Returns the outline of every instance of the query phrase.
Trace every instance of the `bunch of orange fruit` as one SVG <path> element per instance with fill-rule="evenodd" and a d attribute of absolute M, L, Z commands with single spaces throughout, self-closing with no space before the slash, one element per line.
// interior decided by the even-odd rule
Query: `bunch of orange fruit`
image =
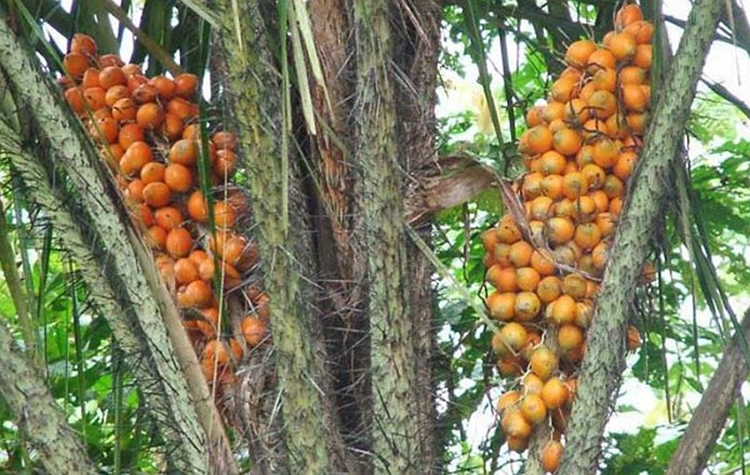
<path fill-rule="evenodd" d="M 518 144 L 527 170 L 510 193 L 519 199 L 514 212 L 503 217 L 498 224 L 481 235 L 485 251 L 486 281 L 494 288 L 485 300 L 489 316 L 499 324 L 491 342 L 500 375 L 512 379 L 511 387 L 496 403 L 502 429 L 510 449 L 525 452 L 534 429 L 543 424 L 551 425 L 551 437 L 539 454 L 545 471 L 556 472 L 563 452 L 562 438 L 576 391 L 578 370 L 586 348 L 586 333 L 595 313 L 596 299 L 626 194 L 628 181 L 638 162 L 649 117 L 653 25 L 644 19 L 638 5 L 625 5 L 615 16 L 615 29 L 604 37 L 602 46 L 588 39 L 570 43 L 565 56 L 567 67 L 553 83 L 546 104 L 533 107 L 526 115 L 527 127 Z M 634 349 L 641 343 L 637 328 L 629 328 L 629 348 Z"/>
<path fill-rule="evenodd" d="M 208 137 L 202 137 L 198 101 L 199 78 L 192 74 L 146 77 L 138 64 L 125 64 L 116 54 L 98 55 L 96 42 L 85 34 L 75 34 L 63 62 L 65 73 L 58 81 L 63 87 L 66 101 L 85 125 L 113 172 L 134 221 L 153 251 L 155 261 L 163 279 L 174 295 L 183 316 L 183 324 L 201 360 L 204 373 L 209 381 L 232 382 L 235 368 L 247 350 L 268 340 L 268 298 L 252 275 L 259 259 L 257 245 L 240 231 L 247 223 L 250 211 L 248 200 L 239 188 L 230 183 L 237 165 L 236 138 L 232 133 L 218 129 Z M 229 293 L 241 296 L 244 314 L 235 319 L 230 318 L 224 304 Z M 201 176 L 209 183 L 201 188 Z M 203 174 L 198 169 L 206 163 Z M 207 197 L 202 190 L 211 190 Z"/>

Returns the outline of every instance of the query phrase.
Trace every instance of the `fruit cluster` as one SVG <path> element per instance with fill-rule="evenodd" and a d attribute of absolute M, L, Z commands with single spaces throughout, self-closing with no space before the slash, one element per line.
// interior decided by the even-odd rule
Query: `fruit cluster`
<path fill-rule="evenodd" d="M 626 5 L 616 14 L 615 29 L 604 37 L 602 47 L 590 40 L 575 41 L 568 47 L 565 57 L 567 67 L 553 84 L 546 104 L 529 109 L 526 119 L 529 127 L 521 137 L 519 147 L 527 171 L 505 199 L 511 212 L 481 236 L 485 250 L 486 280 L 494 289 L 485 300 L 490 317 L 498 322 L 499 328 L 492 338 L 492 349 L 498 358 L 497 367 L 502 376 L 515 379 L 511 388 L 496 401 L 503 431 L 510 449 L 523 453 L 536 426 L 551 423 L 551 437 L 539 454 L 545 471 L 556 472 L 563 452 L 562 438 L 577 386 L 576 375 L 586 347 L 586 332 L 594 315 L 595 303 L 630 177 L 638 161 L 648 118 L 651 92 L 649 73 L 651 64 L 653 25 L 644 20 L 637 5 Z M 632 349 L 641 343 L 636 327 L 629 328 L 629 345 Z"/>
<path fill-rule="evenodd" d="M 85 125 L 114 174 L 136 225 L 153 251 L 156 264 L 165 283 L 174 294 L 183 317 L 183 323 L 200 358 L 207 380 L 227 383 L 233 380 L 233 368 L 242 358 L 246 350 L 264 342 L 268 336 L 268 298 L 253 281 L 252 273 L 259 259 L 257 245 L 240 232 L 250 213 L 249 203 L 241 190 L 230 183 L 236 167 L 236 137 L 229 132 L 218 130 L 209 137 L 202 137 L 198 103 L 198 77 L 185 73 L 171 78 L 163 75 L 147 78 L 137 64 L 126 64 L 116 55 L 98 55 L 95 41 L 87 35 L 75 34 L 63 63 L 66 75 L 59 79 L 66 101 Z M 244 315 L 237 319 L 228 318 L 225 302 L 230 292 L 243 296 Z"/>

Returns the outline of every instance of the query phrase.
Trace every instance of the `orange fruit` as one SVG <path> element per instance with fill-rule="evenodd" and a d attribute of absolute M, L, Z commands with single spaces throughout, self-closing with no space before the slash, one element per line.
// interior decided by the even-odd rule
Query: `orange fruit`
<path fill-rule="evenodd" d="M 251 347 L 259 345 L 266 339 L 268 332 L 268 325 L 266 320 L 250 316 L 248 316 L 243 319 L 241 326 L 241 330 L 247 344 Z"/>
<path fill-rule="evenodd" d="M 553 100 L 564 103 L 569 101 L 574 97 L 578 84 L 578 80 L 570 77 L 560 77 L 552 85 L 550 89 L 550 95 Z"/>
<path fill-rule="evenodd" d="M 597 210 L 599 213 L 606 212 L 609 206 L 609 199 L 606 193 L 602 190 L 597 190 L 590 192 L 588 196 L 593 200 L 596 205 Z M 603 181 L 602 184 L 603 187 Z"/>
<path fill-rule="evenodd" d="M 164 180 L 165 170 L 165 164 L 158 162 L 152 162 L 147 163 L 141 168 L 140 172 L 140 176 L 141 180 L 145 185 L 150 183 Z"/>
<path fill-rule="evenodd" d="M 119 134 L 119 125 L 116 119 L 110 116 L 97 117 L 94 123 L 94 130 L 91 131 L 93 136 L 105 143 L 109 143 L 116 142 Z"/>
<path fill-rule="evenodd" d="M 539 249 L 533 251 L 530 262 L 531 267 L 541 276 L 546 276 L 554 274 L 556 272 L 556 268 L 552 260 L 552 256 L 547 250 L 537 250 Z"/>
<path fill-rule="evenodd" d="M 77 114 L 82 114 L 85 110 L 85 104 L 82 89 L 79 87 L 72 87 L 65 90 L 64 95 L 66 101 L 73 111 Z"/>
<path fill-rule="evenodd" d="M 136 179 L 129 182 L 125 190 L 125 196 L 134 202 L 139 203 L 143 202 L 143 193 L 144 183 L 140 179 Z"/>
<path fill-rule="evenodd" d="M 585 338 L 581 328 L 573 324 L 564 324 L 559 328 L 557 338 L 559 346 L 562 350 L 567 351 L 579 346 L 584 342 Z"/>
<path fill-rule="evenodd" d="M 599 228 L 595 223 L 590 222 L 580 224 L 576 229 L 574 241 L 583 251 L 588 251 L 594 248 L 601 240 L 601 232 Z"/>
<path fill-rule="evenodd" d="M 588 106 L 584 100 L 580 98 L 574 98 L 565 104 L 565 120 L 576 126 L 585 123 L 590 117 Z"/>
<path fill-rule="evenodd" d="M 108 89 L 115 86 L 122 85 L 127 85 L 127 79 L 124 73 L 120 67 L 114 66 L 107 66 L 102 69 L 99 74 L 99 80 L 100 84 L 103 88 Z"/>
<path fill-rule="evenodd" d="M 91 36 L 81 33 L 76 33 L 71 40 L 69 47 L 70 52 L 78 53 L 91 58 L 95 58 L 97 55 L 97 44 Z"/>
<path fill-rule="evenodd" d="M 544 123 L 549 124 L 553 123 L 556 120 L 561 120 L 565 118 L 565 103 L 560 102 L 556 101 L 549 101 L 544 107 L 542 113 L 542 119 Z"/>
<path fill-rule="evenodd" d="M 536 126 L 526 131 L 522 136 L 521 141 L 525 141 L 526 146 L 528 153 L 535 155 L 541 154 L 551 149 L 552 145 L 552 133 L 546 126 Z"/>
<path fill-rule="evenodd" d="M 521 235 L 520 231 L 508 214 L 499 222 L 496 231 L 497 240 L 499 243 L 512 244 L 521 239 Z"/>
<path fill-rule="evenodd" d="M 167 231 L 163 228 L 157 225 L 154 225 L 149 228 L 146 238 L 147 242 L 153 250 L 165 250 L 166 246 L 166 242 L 168 235 Z"/>
<path fill-rule="evenodd" d="M 87 56 L 81 53 L 71 52 L 64 56 L 63 61 L 63 67 L 68 74 L 74 78 L 81 79 L 86 71 L 91 66 Z"/>
<path fill-rule="evenodd" d="M 632 35 L 638 44 L 649 44 L 652 42 L 654 31 L 654 25 L 647 21 L 636 21 L 626 26 L 623 31 Z"/>
<path fill-rule="evenodd" d="M 617 83 L 617 74 L 616 70 L 612 69 L 601 69 L 596 71 L 594 75 L 592 80 L 598 90 L 602 90 L 611 92 L 615 91 Z"/>
<path fill-rule="evenodd" d="M 553 377 L 546 381 L 541 393 L 541 397 L 548 409 L 557 409 L 563 406 L 567 402 L 569 394 L 569 387 L 558 377 Z"/>
<path fill-rule="evenodd" d="M 544 385 L 544 381 L 535 374 L 530 372 L 525 375 L 522 380 L 523 392 L 526 395 L 532 394 L 537 395 L 541 394 L 541 391 Z"/>
<path fill-rule="evenodd" d="M 232 133 L 227 131 L 218 131 L 212 135 L 211 139 L 216 146 L 219 150 L 224 149 L 234 150 L 237 145 L 237 140 L 236 136 Z"/>
<path fill-rule="evenodd" d="M 616 224 L 616 220 L 612 214 L 607 212 L 597 214 L 594 222 L 598 227 L 603 240 L 614 235 Z"/>
<path fill-rule="evenodd" d="M 617 108 L 617 100 L 613 93 L 605 90 L 598 90 L 593 92 L 587 103 L 591 110 L 591 115 L 600 119 L 605 119 L 614 114 Z"/>
<path fill-rule="evenodd" d="M 566 174 L 563 180 L 563 193 L 565 197 L 571 200 L 575 200 L 589 191 L 589 184 L 585 176 L 580 172 L 571 172 Z"/>
<path fill-rule="evenodd" d="M 641 339 L 640 334 L 638 330 L 635 326 L 630 325 L 628 328 L 627 339 L 627 346 L 630 351 L 635 351 L 640 347 L 641 343 Z"/>
<path fill-rule="evenodd" d="M 542 175 L 546 176 L 555 174 L 562 175 L 566 165 L 566 160 L 563 155 L 556 151 L 549 151 L 540 156 L 540 171 Z"/>
<path fill-rule="evenodd" d="M 208 210 L 206 201 L 200 190 L 195 190 L 190 196 L 187 203 L 188 213 L 191 218 L 197 222 L 204 223 L 208 221 Z"/>
<path fill-rule="evenodd" d="M 551 199 L 556 200 L 562 197 L 563 193 L 563 176 L 554 174 L 553 175 L 549 175 L 543 178 L 540 185 L 543 194 Z"/>
<path fill-rule="evenodd" d="M 145 142 L 145 136 L 142 129 L 136 123 L 129 123 L 121 125 L 118 137 L 118 142 L 126 151 L 133 143 L 140 142 Z"/>
<path fill-rule="evenodd" d="M 523 241 L 519 241 L 513 244 L 512 243 L 509 253 L 509 259 L 516 268 L 528 266 L 531 260 L 531 256 L 534 250 L 530 243 Z"/>
<path fill-rule="evenodd" d="M 603 186 L 603 190 L 607 196 L 611 200 L 620 197 L 624 194 L 625 186 L 622 180 L 620 180 L 617 176 L 613 175 L 607 175 L 604 182 Z"/>
<path fill-rule="evenodd" d="M 562 285 L 562 292 L 574 299 L 579 300 L 586 296 L 587 282 L 585 278 L 577 274 L 569 274 L 564 277 Z"/>
<path fill-rule="evenodd" d="M 236 216 L 232 205 L 224 201 L 218 201 L 214 203 L 214 222 L 217 227 L 222 228 L 232 228 L 236 222 Z"/>
<path fill-rule="evenodd" d="M 175 141 L 182 137 L 182 135 L 184 128 L 184 124 L 182 120 L 178 117 L 170 113 L 165 113 L 163 122 L 160 130 L 162 134 L 170 141 Z"/>
<path fill-rule="evenodd" d="M 598 71 L 604 69 L 615 69 L 616 65 L 616 58 L 608 49 L 598 49 L 589 56 L 586 70 L 591 74 L 594 74 Z"/>
<path fill-rule="evenodd" d="M 541 452 L 540 457 L 543 470 L 547 472 L 554 473 L 559 469 L 562 460 L 563 450 L 562 444 L 559 441 L 551 440 L 546 443 Z"/>
<path fill-rule="evenodd" d="M 553 215 L 554 207 L 554 200 L 546 196 L 540 196 L 529 202 L 526 203 L 527 208 L 527 214 L 530 219 L 535 220 L 544 221 Z"/>
<path fill-rule="evenodd" d="M 176 90 L 176 86 L 175 82 L 171 79 L 163 75 L 159 75 L 154 77 L 149 80 L 149 84 L 153 86 L 157 91 L 159 98 L 164 101 L 171 99 L 175 94 Z"/>
<path fill-rule="evenodd" d="M 512 264 L 509 258 L 511 244 L 500 243 L 495 246 L 494 252 L 492 253 L 494 262 L 503 268 L 512 267 Z"/>
<path fill-rule="evenodd" d="M 652 45 L 648 44 L 639 44 L 636 49 L 636 52 L 632 60 L 633 65 L 647 70 L 651 68 L 652 62 Z"/>
<path fill-rule="evenodd" d="M 504 268 L 497 264 L 487 269 L 486 280 L 500 292 L 514 292 L 518 289 L 516 273 L 516 269 L 509 267 Z"/>
<path fill-rule="evenodd" d="M 150 147 L 144 142 L 133 142 L 126 150 L 120 160 L 120 169 L 124 175 L 133 175 L 138 174 L 145 165 L 153 161 L 153 154 Z"/>
<path fill-rule="evenodd" d="M 495 406 L 498 413 L 502 413 L 509 408 L 511 408 L 519 402 L 521 395 L 517 390 L 510 390 L 500 396 L 497 401 Z"/>
<path fill-rule="evenodd" d="M 108 89 L 105 94 L 105 104 L 110 107 L 113 107 L 118 101 L 126 98 L 130 98 L 130 93 L 126 86 L 121 85 L 117 85 Z"/>
<path fill-rule="evenodd" d="M 128 79 L 129 78 L 134 75 L 138 75 L 142 76 L 143 74 L 141 67 L 138 64 L 130 63 L 122 66 L 121 65 L 121 69 Z"/>
<path fill-rule="evenodd" d="M 189 258 L 180 258 L 173 264 L 173 270 L 175 279 L 178 285 L 184 285 L 199 279 L 198 271 L 194 263 Z"/>
<path fill-rule="evenodd" d="M 499 339 L 502 344 L 513 352 L 516 352 L 520 350 L 526 341 L 528 333 L 524 326 L 515 322 L 509 322 L 502 327 L 499 332 Z"/>
<path fill-rule="evenodd" d="M 175 94 L 188 99 L 192 99 L 196 95 L 198 84 L 198 78 L 196 75 L 188 73 L 177 74 L 174 79 L 175 89 Z"/>
<path fill-rule="evenodd" d="M 167 102 L 166 107 L 166 111 L 176 116 L 182 120 L 187 122 L 194 117 L 193 109 L 191 103 L 183 98 L 179 97 L 175 97 Z"/>
<path fill-rule="evenodd" d="M 635 37 L 631 34 L 627 32 L 622 32 L 620 33 L 615 33 L 610 39 L 608 46 L 609 49 L 618 61 L 627 61 L 631 59 L 635 56 L 637 45 Z"/>
<path fill-rule="evenodd" d="M 490 228 L 481 233 L 480 238 L 482 242 L 484 249 L 488 252 L 492 252 L 495 246 L 498 242 L 497 235 L 497 228 Z"/>
<path fill-rule="evenodd" d="M 547 408 L 543 399 L 539 395 L 533 394 L 526 394 L 520 402 L 520 410 L 525 419 L 533 425 L 537 425 L 546 420 L 547 416 Z"/>
<path fill-rule="evenodd" d="M 204 358 L 212 364 L 225 365 L 229 363 L 230 359 L 230 350 L 228 346 L 224 341 L 217 339 L 208 342 L 204 350 Z"/>
<path fill-rule="evenodd" d="M 106 91 L 101 87 L 92 87 L 83 89 L 83 97 L 86 108 L 90 111 L 96 111 L 106 106 Z"/>
<path fill-rule="evenodd" d="M 148 130 L 156 129 L 161 126 L 164 121 L 165 115 L 161 107 L 155 103 L 145 103 L 138 108 L 136 116 L 136 121 L 141 128 Z"/>
<path fill-rule="evenodd" d="M 570 296 L 565 294 L 549 304 L 548 307 L 549 318 L 559 325 L 561 325 L 574 322 L 576 317 L 576 301 Z"/>
<path fill-rule="evenodd" d="M 606 119 L 599 117 L 594 117 L 583 124 L 582 128 L 583 132 L 583 137 L 588 140 L 599 137 L 608 135 L 609 131 L 607 126 Z"/>
<path fill-rule="evenodd" d="M 528 330 L 527 335 L 526 341 L 521 348 L 519 352 L 521 357 L 525 360 L 529 360 L 533 352 L 541 343 L 541 335 L 537 331 L 532 329 L 533 330 Z"/>
<path fill-rule="evenodd" d="M 541 302 L 547 304 L 559 298 L 562 293 L 562 284 L 559 278 L 555 276 L 548 276 L 540 280 L 536 292 Z"/>
<path fill-rule="evenodd" d="M 170 203 L 172 198 L 170 188 L 163 182 L 153 182 L 146 185 L 143 190 L 144 201 L 153 208 L 160 208 L 165 206 Z"/>
<path fill-rule="evenodd" d="M 574 216 L 576 220 L 580 223 L 588 222 L 595 218 L 598 210 L 595 201 L 590 196 L 586 195 L 580 197 L 573 202 Z"/>
<path fill-rule="evenodd" d="M 572 129 L 561 129 L 555 133 L 552 139 L 552 144 L 555 150 L 562 155 L 573 155 L 578 152 L 582 144 L 582 138 L 580 134 Z"/>
<path fill-rule="evenodd" d="M 541 114 L 544 107 L 542 106 L 534 106 L 528 110 L 525 116 L 527 126 L 530 128 L 542 124 Z"/>
<path fill-rule="evenodd" d="M 625 183 L 632 174 L 638 160 L 638 154 L 631 151 L 626 151 L 619 154 L 617 161 L 612 169 L 612 173 Z"/>
<path fill-rule="evenodd" d="M 515 317 L 518 321 L 525 322 L 533 320 L 540 313 L 541 307 L 541 301 L 535 292 L 521 292 L 516 295 L 515 301 L 514 312 Z"/>
<path fill-rule="evenodd" d="M 530 424 L 523 415 L 520 410 L 510 410 L 505 412 L 502 418 L 501 424 L 503 431 L 507 436 L 527 439 L 531 434 L 532 428 Z"/>
<path fill-rule="evenodd" d="M 508 445 L 509 450 L 513 451 L 520 454 L 527 450 L 529 443 L 529 439 L 527 438 L 509 436 L 505 438 Z"/>
<path fill-rule="evenodd" d="M 100 68 L 104 68 L 112 66 L 120 67 L 124 66 L 124 63 L 120 57 L 115 54 L 106 54 L 98 56 L 98 61 Z"/>
<path fill-rule="evenodd" d="M 595 43 L 590 40 L 578 40 L 569 45 L 566 51 L 565 58 L 566 63 L 572 66 L 580 69 L 587 65 L 589 60 L 590 55 L 598 49 Z"/>
<path fill-rule="evenodd" d="M 178 227 L 184 222 L 184 219 L 181 212 L 177 208 L 170 206 L 165 206 L 157 209 L 154 213 L 154 219 L 158 225 L 169 231 Z"/>
<path fill-rule="evenodd" d="M 650 94 L 648 94 L 642 85 L 626 84 L 621 86 L 620 90 L 622 102 L 628 111 L 639 112 L 643 112 L 648 108 L 650 100 Z"/>
<path fill-rule="evenodd" d="M 615 113 L 606 119 L 605 123 L 609 136 L 613 138 L 623 138 L 627 136 L 630 131 L 630 129 L 627 123 L 627 117 L 621 113 Z"/>
<path fill-rule="evenodd" d="M 137 106 L 132 99 L 128 97 L 124 97 L 114 102 L 111 106 L 112 108 L 112 116 L 120 122 L 126 122 L 135 120 L 137 110 Z"/>
<path fill-rule="evenodd" d="M 190 169 L 183 165 L 178 163 L 171 163 L 164 169 L 164 181 L 171 190 L 179 193 L 187 191 L 193 186 L 193 178 Z"/>
<path fill-rule="evenodd" d="M 194 280 L 182 288 L 178 292 L 178 302 L 181 307 L 188 307 L 203 308 L 211 306 L 213 300 L 213 293 L 210 286 L 204 280 Z"/>
<path fill-rule="evenodd" d="M 610 245 L 606 242 L 600 242 L 592 251 L 592 255 L 594 262 L 594 266 L 599 270 L 603 271 L 607 264 L 609 257 L 610 249 Z"/>
<path fill-rule="evenodd" d="M 629 66 L 622 68 L 619 74 L 620 85 L 641 85 L 647 82 L 648 75 L 647 71 L 643 69 L 636 66 Z"/>
<path fill-rule="evenodd" d="M 563 217 L 556 217 L 558 216 L 548 219 L 546 227 L 546 234 L 550 243 L 556 245 L 563 244 L 574 238 L 576 228 L 574 224 L 570 219 Z"/>
<path fill-rule="evenodd" d="M 496 365 L 498 369 L 500 374 L 505 377 L 515 377 L 519 376 L 523 373 L 525 364 L 524 360 L 519 356 L 511 356 L 498 360 Z"/>
<path fill-rule="evenodd" d="M 550 348 L 544 345 L 540 345 L 533 352 L 529 363 L 532 373 L 539 377 L 543 381 L 548 381 L 558 366 L 558 358 Z"/>
<path fill-rule="evenodd" d="M 189 167 L 196 163 L 198 150 L 196 144 L 193 140 L 181 139 L 174 143 L 171 147 L 169 153 L 169 160 L 173 163 L 178 163 Z"/>
<path fill-rule="evenodd" d="M 619 31 L 636 22 L 643 20 L 643 15 L 639 6 L 635 4 L 626 4 L 616 13 L 615 20 L 615 28 Z"/>
<path fill-rule="evenodd" d="M 174 258 L 178 258 L 187 256 L 193 248 L 193 240 L 188 231 L 183 228 L 175 228 L 170 230 L 167 236 L 166 243 L 166 249 L 168 254 Z"/>
<path fill-rule="evenodd" d="M 132 92 L 132 96 L 135 102 L 140 105 L 155 102 L 158 96 L 158 92 L 156 88 L 150 84 L 146 82 L 137 86 Z"/>
<path fill-rule="evenodd" d="M 515 293 L 509 292 L 503 293 L 495 291 L 488 296 L 486 300 L 486 304 L 489 310 L 490 316 L 495 319 L 506 321 L 513 319 L 515 312 L 515 303 L 516 297 Z"/>
<path fill-rule="evenodd" d="M 84 73 L 82 78 L 81 85 L 83 88 L 96 87 L 101 87 L 101 84 L 99 80 L 99 70 L 90 66 Z"/>
<path fill-rule="evenodd" d="M 617 161 L 620 151 L 616 141 L 607 138 L 603 138 L 594 143 L 593 155 L 595 164 L 604 169 L 607 169 L 613 166 Z"/>

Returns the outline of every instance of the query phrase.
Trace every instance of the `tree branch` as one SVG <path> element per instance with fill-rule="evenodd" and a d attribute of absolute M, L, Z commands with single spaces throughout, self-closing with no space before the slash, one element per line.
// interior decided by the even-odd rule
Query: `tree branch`
<path fill-rule="evenodd" d="M 597 315 L 589 332 L 587 351 L 581 371 L 579 388 L 570 423 L 565 452 L 560 473 L 569 474 L 596 473 L 598 464 L 601 437 L 612 406 L 624 363 L 627 321 L 635 288 L 653 231 L 659 227 L 659 217 L 668 187 L 666 185 L 676 149 L 689 113 L 696 86 L 724 3 L 713 0 L 699 0 L 694 5 L 689 17 L 686 29 L 662 87 L 658 92 L 658 100 L 647 135 L 647 139 L 622 220 L 618 229 L 598 304 Z"/>
<path fill-rule="evenodd" d="M 665 475 L 678 475 L 692 473 L 701 473 L 724 426 L 732 405 L 740 390 L 741 386 L 748 374 L 748 364 L 745 357 L 739 334 L 735 334 L 729 345 L 725 348 L 723 357 L 703 394 L 701 399 L 669 464 Z M 740 328 L 745 335 L 750 335 L 750 309 L 745 312 Z"/>

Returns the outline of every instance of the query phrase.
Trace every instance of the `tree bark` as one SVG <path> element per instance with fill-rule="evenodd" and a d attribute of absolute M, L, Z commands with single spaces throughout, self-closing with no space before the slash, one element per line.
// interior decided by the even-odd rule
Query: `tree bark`
<path fill-rule="evenodd" d="M 86 451 L 78 436 L 67 423 L 65 415 L 57 404 L 33 362 L 23 357 L 20 348 L 14 343 L 9 330 L 4 322 L 0 322 L 0 394 L 16 419 L 16 423 L 23 435 L 37 455 L 46 473 L 54 475 L 73 474 L 94 474 L 99 473 L 86 455 Z"/>
<path fill-rule="evenodd" d="M 690 107 L 705 59 L 723 4 L 712 0 L 700 0 L 695 3 L 689 17 L 687 27 L 663 85 L 657 92 L 658 98 L 639 167 L 636 171 L 627 205 L 618 230 L 598 302 L 597 315 L 588 334 L 586 355 L 583 362 L 577 399 L 574 405 L 561 470 L 562 474 L 596 473 L 600 454 L 600 440 L 614 401 L 614 396 L 624 364 L 627 320 L 635 288 L 653 231 L 657 228 L 667 186 L 667 179 Z"/>
<path fill-rule="evenodd" d="M 281 88 L 285 86 L 274 73 L 278 68 L 273 60 L 262 15 L 256 2 L 236 2 L 225 0 L 216 2 L 220 24 L 217 34 L 226 63 L 227 106 L 235 123 L 248 172 L 246 185 L 250 192 L 256 224 L 256 235 L 262 257 L 261 268 L 265 288 L 270 297 L 271 321 L 282 423 L 281 439 L 284 446 L 283 457 L 275 473 L 298 473 L 321 474 L 355 471 L 343 444 L 337 422 L 332 410 L 332 395 L 330 379 L 324 367 L 325 355 L 322 339 L 316 329 L 316 296 L 308 282 L 313 282 L 316 268 L 311 260 L 310 223 L 306 221 L 307 210 L 301 207 L 304 200 L 296 167 L 283 163 L 281 145 L 287 132 L 282 126 Z M 290 195 L 294 213 L 287 208 Z"/>
<path fill-rule="evenodd" d="M 698 473 L 702 472 L 726 421 L 735 398 L 740 394 L 740 389 L 748 374 L 748 365 L 740 335 L 736 333 L 730 344 L 726 348 L 721 361 L 702 396 L 700 403 L 695 410 L 666 471 L 666 475 L 677 475 Z M 747 338 L 750 334 L 750 310 L 746 311 L 739 329 Z"/>

